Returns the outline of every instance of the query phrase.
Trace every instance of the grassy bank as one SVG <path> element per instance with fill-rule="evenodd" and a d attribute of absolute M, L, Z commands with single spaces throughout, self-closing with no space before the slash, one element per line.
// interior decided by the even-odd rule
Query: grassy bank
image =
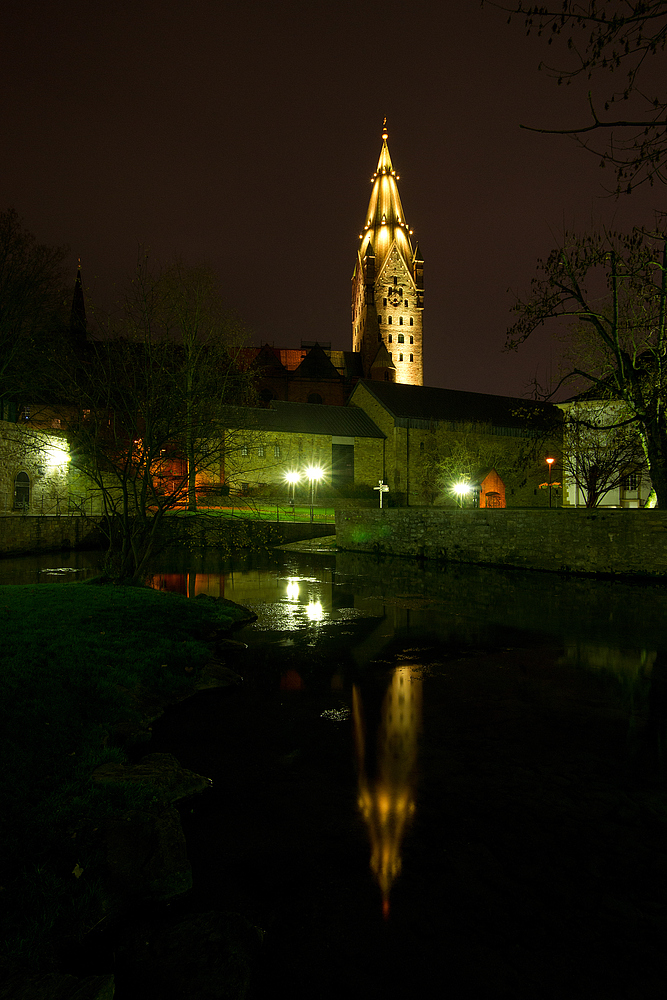
<path fill-rule="evenodd" d="M 147 589 L 98 586 L 87 584 L 0 587 L 0 663 L 1 839 L 0 878 L 2 905 L 2 947 L 4 954 L 33 966 L 49 966 L 51 940 L 70 927 L 91 925 L 99 911 L 100 823 L 114 810 L 139 803 L 147 789 L 130 793 L 92 785 L 91 772 L 102 764 L 126 759 L 118 734 L 124 723 L 140 722 L 147 697 L 167 702 L 190 690 L 198 670 L 210 657 L 209 641 L 216 632 L 231 627 L 244 614 L 235 606 L 207 599 L 189 601 L 180 596 Z"/>

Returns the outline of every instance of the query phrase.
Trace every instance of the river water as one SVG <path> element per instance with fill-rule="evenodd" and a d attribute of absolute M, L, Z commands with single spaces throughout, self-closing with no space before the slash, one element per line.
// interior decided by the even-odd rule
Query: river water
<path fill-rule="evenodd" d="M 201 593 L 228 598 L 254 610 L 258 620 L 235 635 L 248 647 L 225 653 L 226 663 L 244 678 L 239 688 L 207 691 L 171 709 L 154 726 L 151 750 L 174 753 L 183 765 L 213 779 L 212 789 L 182 810 L 195 889 L 146 933 L 145 952 L 121 949 L 117 974 L 117 1000 L 151 992 L 164 998 L 228 996 L 221 985 L 244 965 L 214 934 L 192 946 L 158 947 L 181 921 L 216 912 L 240 914 L 246 925 L 252 972 L 250 997 L 359 997 L 486 996 L 496 998 L 649 997 L 663 993 L 667 968 L 667 802 L 663 761 L 667 711 L 667 587 L 462 566 L 437 571 L 431 564 L 350 555 L 312 556 L 283 552 L 261 565 L 240 559 L 233 565 L 195 554 L 169 556 L 155 571 L 153 585 L 195 597 Z M 79 557 L 30 568 L 37 580 L 78 578 L 89 571 Z"/>

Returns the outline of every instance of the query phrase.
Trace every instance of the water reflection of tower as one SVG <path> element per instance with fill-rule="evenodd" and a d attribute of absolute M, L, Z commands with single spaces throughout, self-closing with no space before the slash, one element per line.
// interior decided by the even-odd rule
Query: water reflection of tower
<path fill-rule="evenodd" d="M 362 700 L 359 688 L 355 685 L 353 689 L 353 709 L 359 780 L 359 807 L 368 826 L 371 843 L 371 866 L 382 891 L 384 916 L 388 916 L 391 887 L 401 868 L 401 846 L 406 827 L 415 810 L 415 786 L 418 734 L 421 727 L 421 711 L 422 699 L 421 680 L 417 675 L 414 666 L 404 665 L 394 670 L 382 704 L 376 742 L 377 757 L 375 774 L 369 776 L 367 762 L 368 734 L 366 730 Z"/>

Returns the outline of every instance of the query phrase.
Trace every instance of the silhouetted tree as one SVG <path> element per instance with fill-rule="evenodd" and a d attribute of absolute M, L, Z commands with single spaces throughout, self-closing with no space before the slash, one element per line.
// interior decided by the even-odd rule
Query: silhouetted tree
<path fill-rule="evenodd" d="M 620 487 L 628 476 L 640 476 L 642 471 L 646 469 L 646 461 L 634 423 L 622 419 L 627 412 L 624 405 L 619 411 L 619 405 L 597 400 L 582 400 L 571 404 L 566 409 L 564 424 L 564 443 L 563 466 L 566 477 L 582 493 L 585 507 L 597 507 L 609 492 Z"/>
<path fill-rule="evenodd" d="M 25 228 L 15 210 L 10 209 L 0 214 L 0 401 L 7 397 L 16 399 L 35 377 L 36 356 L 43 347 L 45 332 L 57 323 L 57 317 L 62 305 L 64 281 L 63 262 L 67 252 L 67 247 L 53 247 L 38 243 L 36 237 Z"/>
<path fill-rule="evenodd" d="M 152 270 L 145 255 L 140 259 L 119 316 L 113 317 L 89 344 L 81 367 L 73 373 L 62 367 L 54 371 L 53 388 L 63 400 L 73 471 L 85 477 L 103 509 L 108 546 L 104 572 L 113 581 L 138 582 L 144 577 L 166 516 L 191 501 L 197 475 L 219 482 L 221 429 L 218 421 L 223 403 L 244 401 L 249 376 L 236 361 L 240 345 L 240 324 L 225 325 L 222 309 L 214 310 L 213 276 L 201 269 Z"/>
<path fill-rule="evenodd" d="M 567 84 L 579 76 L 599 81 L 602 74 L 610 74 L 612 78 L 597 101 L 589 91 L 589 122 L 566 129 L 537 128 L 532 130 L 569 135 L 616 170 L 616 193 L 630 192 L 633 187 L 645 181 L 667 183 L 667 67 L 654 65 L 656 57 L 664 57 L 667 38 L 667 0 L 589 0 L 583 3 L 570 0 L 554 4 L 506 4 L 485 0 L 494 6 L 523 19 L 526 32 L 546 37 L 548 44 L 562 40 L 568 53 L 563 58 L 539 65 L 557 79 L 558 84 Z M 619 104 L 625 108 L 622 114 L 615 113 Z"/>
<path fill-rule="evenodd" d="M 560 384 L 567 380 L 601 400 L 622 402 L 624 409 L 623 423 L 634 427 L 642 446 L 659 507 L 667 507 L 667 360 L 666 356 L 667 268 L 667 233 L 661 229 L 649 234 L 636 229 L 631 234 L 605 233 L 581 237 L 566 234 L 565 242 L 544 261 L 538 261 L 538 276 L 533 279 L 530 297 L 518 301 L 513 310 L 520 316 L 507 332 L 507 348 L 517 349 L 536 329 L 551 320 L 568 320 L 579 336 L 572 364 Z"/>

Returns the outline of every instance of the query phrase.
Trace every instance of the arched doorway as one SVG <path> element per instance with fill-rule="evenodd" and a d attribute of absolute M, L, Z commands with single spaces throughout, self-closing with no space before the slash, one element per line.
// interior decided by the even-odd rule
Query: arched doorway
<path fill-rule="evenodd" d="M 28 476 L 25 472 L 21 472 L 16 475 L 14 486 L 14 510 L 27 510 L 30 503 L 30 481 Z"/>

